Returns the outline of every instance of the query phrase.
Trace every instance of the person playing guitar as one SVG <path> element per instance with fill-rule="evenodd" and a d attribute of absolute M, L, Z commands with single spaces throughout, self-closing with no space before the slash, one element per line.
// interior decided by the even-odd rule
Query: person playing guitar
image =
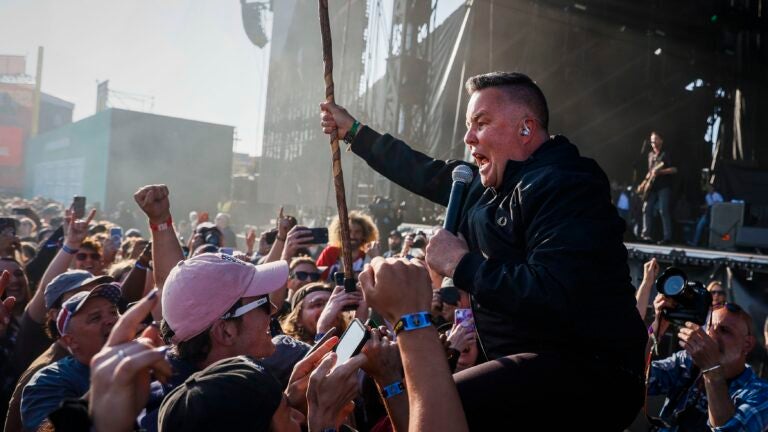
<path fill-rule="evenodd" d="M 677 168 L 672 165 L 668 152 L 663 151 L 663 140 L 660 134 L 654 131 L 650 136 L 650 141 L 652 149 L 648 156 L 648 173 L 642 183 L 638 186 L 637 191 L 643 200 L 643 228 L 640 239 L 653 243 L 651 236 L 655 211 L 659 210 L 661 216 L 663 229 L 663 237 L 659 244 L 668 244 L 672 237 L 672 225 L 670 203 L 674 176 L 677 172 Z"/>

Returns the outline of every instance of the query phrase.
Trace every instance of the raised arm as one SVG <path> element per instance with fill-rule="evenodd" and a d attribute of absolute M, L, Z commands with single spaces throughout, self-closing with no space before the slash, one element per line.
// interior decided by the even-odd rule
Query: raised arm
<path fill-rule="evenodd" d="M 451 172 L 456 165 L 467 163 L 460 161 L 447 161 L 437 160 L 412 149 L 403 142 L 387 134 L 381 135 L 369 127 L 360 125 L 352 142 L 352 151 L 365 160 L 369 166 L 392 181 L 412 192 L 443 206 L 447 205 L 452 182 Z M 344 108 L 333 103 L 321 103 L 321 123 L 324 133 L 329 134 L 337 128 L 340 137 L 344 137 L 356 121 Z M 476 166 L 469 166 L 476 172 Z"/>
<path fill-rule="evenodd" d="M 174 228 L 172 222 L 170 210 L 169 191 L 166 185 L 149 185 L 141 188 L 134 194 L 134 199 L 142 210 L 147 216 L 151 231 L 152 241 L 152 254 L 154 266 L 153 272 L 156 286 L 161 290 L 165 280 L 173 267 L 184 259 L 183 252 Z M 160 311 L 156 309 L 154 313 L 156 318 L 160 318 Z"/>
<path fill-rule="evenodd" d="M 657 276 L 659 269 L 658 263 L 655 258 L 653 258 L 644 264 L 644 269 L 643 279 L 636 293 L 636 300 L 638 312 L 639 312 L 642 319 L 646 319 L 645 318 L 649 302 L 649 297 Z"/>
<path fill-rule="evenodd" d="M 402 361 L 409 402 L 409 430 L 418 431 L 434 430 L 445 431 L 467 431 L 468 427 L 458 393 L 446 359 L 444 350 L 435 328 L 431 325 L 417 329 L 401 331 L 396 337 Z M 430 310 L 432 294 L 427 270 L 420 264 L 402 259 L 384 258 L 375 258 L 360 276 L 360 280 L 367 302 L 390 323 L 396 323 L 401 317 Z"/>
<path fill-rule="evenodd" d="M 95 215 L 96 211 L 92 209 L 85 220 L 79 219 L 75 219 L 73 214 L 68 210 L 66 214 L 64 236 L 64 245 L 56 254 L 43 275 L 32 299 L 27 306 L 27 312 L 32 320 L 39 323 L 44 323 L 46 315 L 46 309 L 44 299 L 44 295 L 45 287 L 57 276 L 67 271 L 72 260 L 73 255 L 77 253 L 83 241 L 88 235 L 88 225 Z"/>

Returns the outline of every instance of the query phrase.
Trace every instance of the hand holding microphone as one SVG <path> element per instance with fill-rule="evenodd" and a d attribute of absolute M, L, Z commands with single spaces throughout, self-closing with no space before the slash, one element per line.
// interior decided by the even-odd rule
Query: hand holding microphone
<path fill-rule="evenodd" d="M 430 269 L 442 276 L 452 278 L 456 267 L 461 259 L 469 250 L 466 242 L 463 238 L 455 235 L 458 230 L 464 197 L 473 177 L 472 169 L 465 165 L 458 165 L 452 172 L 453 182 L 443 228 L 437 230 L 429 242 L 426 249 L 426 260 Z"/>

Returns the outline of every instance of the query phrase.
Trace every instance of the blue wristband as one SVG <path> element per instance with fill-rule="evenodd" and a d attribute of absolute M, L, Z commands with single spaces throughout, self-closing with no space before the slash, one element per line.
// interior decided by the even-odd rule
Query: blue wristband
<path fill-rule="evenodd" d="M 80 249 L 73 249 L 69 247 L 65 244 L 62 245 L 62 250 L 66 253 L 72 255 L 76 254 L 79 250 Z"/>
<path fill-rule="evenodd" d="M 389 385 L 388 385 L 382 389 L 383 396 L 388 399 L 403 393 L 406 390 L 402 382 L 403 381 L 397 381 Z"/>
<path fill-rule="evenodd" d="M 403 315 L 394 326 L 394 331 L 397 336 L 402 330 L 409 331 L 424 328 L 432 326 L 432 318 L 431 313 L 424 311 L 411 314 Z"/>

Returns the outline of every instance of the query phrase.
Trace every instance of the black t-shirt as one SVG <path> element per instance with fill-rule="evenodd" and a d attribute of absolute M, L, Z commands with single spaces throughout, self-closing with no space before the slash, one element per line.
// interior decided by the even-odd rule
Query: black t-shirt
<path fill-rule="evenodd" d="M 661 153 L 657 154 L 651 150 L 648 157 L 648 173 L 660 162 L 664 162 L 662 169 L 673 167 L 672 162 L 668 152 L 662 151 Z M 671 187 L 674 179 L 674 174 L 657 175 L 653 185 L 652 190 L 657 191 L 662 189 Z"/>

